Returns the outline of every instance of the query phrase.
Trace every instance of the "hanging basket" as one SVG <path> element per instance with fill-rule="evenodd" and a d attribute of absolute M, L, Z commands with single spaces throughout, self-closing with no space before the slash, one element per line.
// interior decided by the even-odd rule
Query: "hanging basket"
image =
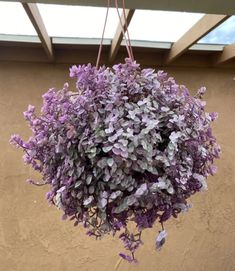
<path fill-rule="evenodd" d="M 211 122 L 216 119 L 217 113 L 204 113 L 205 102 L 200 99 L 206 88 L 200 88 L 195 98 L 191 96 L 185 86 L 178 85 L 173 78 L 162 71 L 156 72 L 152 69 L 141 69 L 137 63 L 127 59 L 124 64 L 114 65 L 111 69 L 103 67 L 97 69 L 91 65 L 73 66 L 70 70 L 70 76 L 76 79 L 76 91 L 70 92 L 67 83 L 62 90 L 51 89 L 43 95 L 43 105 L 40 116 L 35 114 L 35 107 L 30 105 L 24 115 L 34 134 L 26 143 L 15 134 L 10 141 L 25 151 L 24 160 L 42 174 L 43 182 L 51 186 L 47 196 L 48 200 L 64 212 L 63 219 L 69 218 L 74 221 L 74 225 L 82 224 L 88 229 L 87 234 L 99 238 L 106 234 L 119 232 L 126 248 L 132 255 L 119 254 L 126 259 L 133 262 L 135 251 L 141 243 L 141 231 L 146 228 L 151 228 L 157 220 L 162 224 L 172 216 L 176 217 L 181 212 L 185 211 L 190 207 L 186 200 L 192 195 L 206 188 L 206 178 L 215 173 L 214 158 L 219 158 L 219 149 L 211 129 Z M 166 234 L 163 228 L 155 242 L 158 250 L 164 242 Z M 128 231 L 128 221 L 136 222 L 137 230 L 135 234 Z"/>
<path fill-rule="evenodd" d="M 107 234 L 119 235 L 130 255 L 120 253 L 121 257 L 131 262 L 136 261 L 134 254 L 141 243 L 141 230 L 152 227 L 156 221 L 162 225 L 156 240 L 156 248 L 160 249 L 165 242 L 166 232 L 163 225 L 168 219 L 188 210 L 190 206 L 187 200 L 194 194 L 205 189 L 207 176 L 215 174 L 214 159 L 219 157 L 220 149 L 212 133 L 211 124 L 217 117 L 217 113 L 205 113 L 205 102 L 200 99 L 205 91 L 204 87 L 199 89 L 195 97 L 191 96 L 185 86 L 178 85 L 175 80 L 164 72 L 151 69 L 143 69 L 134 61 L 130 50 L 130 58 L 126 59 L 124 64 L 118 64 L 110 68 L 89 65 L 73 66 L 70 70 L 70 76 L 76 79 L 76 90 L 70 91 L 67 82 L 61 90 L 51 89 L 43 95 L 43 104 L 40 115 L 35 114 L 35 107 L 30 105 L 24 115 L 32 130 L 33 135 L 25 142 L 17 135 L 12 135 L 11 142 L 25 151 L 24 161 L 42 174 L 42 184 L 48 184 L 50 189 L 47 195 L 47 200 L 63 211 L 63 218 L 73 220 L 75 226 L 82 224 L 87 230 L 87 234 L 98 239 Z M 134 233 L 127 228 L 130 221 L 137 225 Z M 33 184 L 40 185 L 32 180 L 28 181 Z"/>

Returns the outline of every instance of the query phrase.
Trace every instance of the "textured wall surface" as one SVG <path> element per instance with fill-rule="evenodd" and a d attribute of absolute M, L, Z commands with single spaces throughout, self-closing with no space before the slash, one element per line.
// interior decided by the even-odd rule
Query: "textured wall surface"
<path fill-rule="evenodd" d="M 60 221 L 61 213 L 54 206 L 49 207 L 45 199 L 46 187 L 41 188 L 28 185 L 24 182 L 28 177 L 40 178 L 28 167 L 24 165 L 21 158 L 22 152 L 9 145 L 8 141 L 11 134 L 16 133 L 26 138 L 31 134 L 23 118 L 22 112 L 26 110 L 27 104 L 41 105 L 41 95 L 50 87 L 61 87 L 68 78 L 68 66 L 62 65 L 0 63 L 0 271 L 72 271 L 79 270 L 83 271 L 92 270 L 108 271 L 112 270 L 181 271 L 235 271 L 235 104 L 235 70 L 217 69 L 169 68 L 169 74 L 176 76 L 178 82 L 187 85 L 193 94 L 199 86 L 205 85 L 209 90 L 205 96 L 207 103 L 207 111 L 215 111 L 219 112 L 219 118 L 214 127 L 214 131 L 222 148 L 221 158 L 217 163 L 219 169 L 217 176 L 209 178 L 209 190 L 192 198 L 193 207 L 188 213 L 166 223 L 168 238 L 165 247 L 159 252 L 154 251 L 154 242 L 158 229 L 157 225 L 153 230 L 146 230 L 143 237 L 145 243 L 136 254 L 140 262 L 135 265 L 130 265 L 119 258 L 118 253 L 122 248 L 121 244 L 116 238 L 108 237 L 100 241 L 96 241 L 86 236 L 82 228 L 76 228 L 68 221 Z"/>

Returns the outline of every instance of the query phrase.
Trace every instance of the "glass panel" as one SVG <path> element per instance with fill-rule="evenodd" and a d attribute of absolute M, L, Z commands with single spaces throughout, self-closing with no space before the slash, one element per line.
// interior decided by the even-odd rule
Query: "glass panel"
<path fill-rule="evenodd" d="M 177 12 L 160 11 L 140 10 L 136 10 L 130 24 L 129 28 L 130 38 L 133 40 L 145 40 L 154 41 L 175 42 L 197 22 L 204 14 L 195 13 Z"/>
<path fill-rule="evenodd" d="M 99 38 L 102 36 L 102 32 L 106 13 L 106 8 L 91 7 L 77 6 L 55 5 L 41 4 L 37 4 L 39 8 L 42 17 L 46 26 L 48 32 L 50 36 L 65 37 L 72 37 L 95 38 Z M 110 8 L 104 38 L 113 38 L 119 21 L 118 17 L 117 12 L 114 8 Z"/>
<path fill-rule="evenodd" d="M 27 35 L 37 35 L 37 34 L 23 7 L 20 3 L 10 2 L 0 2 L 0 34 L 6 34 Z"/>
<path fill-rule="evenodd" d="M 235 16 L 232 16 L 216 28 L 213 30 L 200 40 L 199 39 L 198 43 L 217 44 L 230 44 L 235 42 Z"/>

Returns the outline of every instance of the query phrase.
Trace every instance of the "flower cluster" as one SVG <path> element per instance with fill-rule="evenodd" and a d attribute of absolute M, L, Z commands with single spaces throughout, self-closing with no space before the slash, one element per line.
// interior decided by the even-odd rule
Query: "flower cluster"
<path fill-rule="evenodd" d="M 142 244 L 141 233 L 143 229 L 152 227 L 157 220 L 162 225 L 162 229 L 156 240 L 156 246 L 159 250 L 165 241 L 166 232 L 162 224 L 171 217 L 175 217 L 189 208 L 187 200 L 191 195 L 206 188 L 206 178 L 215 173 L 214 159 L 219 157 L 220 150 L 212 133 L 211 124 L 217 117 L 217 113 L 208 113 L 204 112 L 205 102 L 200 99 L 206 88 L 200 88 L 195 97 L 191 96 L 186 87 L 178 84 L 164 72 L 151 69 L 141 69 L 137 63 L 127 59 L 124 64 L 115 65 L 111 68 L 102 67 L 98 69 L 91 65 L 73 66 L 70 70 L 70 76 L 76 79 L 76 91 L 70 91 L 66 82 L 62 90 L 51 89 L 43 95 L 43 106 L 39 115 L 35 114 L 35 107 L 30 105 L 24 115 L 32 130 L 33 134 L 26 143 L 17 135 L 12 135 L 11 142 L 24 150 L 24 161 L 42 174 L 43 183 L 51 186 L 47 196 L 48 201 L 63 211 L 63 219 L 69 218 L 74 221 L 74 225 L 83 224 L 87 229 L 87 235 L 99 238 L 106 234 L 119 232 L 119 237 L 130 254 L 119 253 L 121 257 L 131 262 L 135 261 L 134 252 Z M 136 224 L 135 233 L 128 229 L 128 221 Z"/>

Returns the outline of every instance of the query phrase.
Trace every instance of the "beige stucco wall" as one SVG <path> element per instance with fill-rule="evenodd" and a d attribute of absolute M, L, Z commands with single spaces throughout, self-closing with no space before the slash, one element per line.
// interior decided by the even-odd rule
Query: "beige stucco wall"
<path fill-rule="evenodd" d="M 34 172 L 28 167 L 24 166 L 21 158 L 22 152 L 9 145 L 8 141 L 11 134 L 18 133 L 26 138 L 30 133 L 22 115 L 28 104 L 41 105 L 41 95 L 50 87 L 54 86 L 59 88 L 68 78 L 68 65 L 59 65 L 11 63 L 0 63 L 0 271 L 55 271 L 96 270 L 108 271 L 112 270 L 181 271 L 230 271 L 235 270 L 235 80 L 235 70 L 219 69 L 173 68 L 169 69 L 170 74 L 176 76 L 179 82 L 188 86 L 194 93 L 197 88 L 204 85 L 209 89 L 205 97 L 207 104 L 207 111 L 219 111 L 219 119 L 215 124 L 214 131 L 222 148 L 223 154 L 217 164 L 219 168 L 218 173 L 215 177 L 209 179 L 209 190 L 193 197 L 192 202 L 194 206 L 188 213 L 167 223 L 168 237 L 166 245 L 161 252 L 154 251 L 154 241 L 158 228 L 146 231 L 143 237 L 145 244 L 137 253 L 140 262 L 136 265 L 130 265 L 119 258 L 117 254 L 122 248 L 121 242 L 109 236 L 101 241 L 97 241 L 85 236 L 83 228 L 76 228 L 68 221 L 60 221 L 61 213 L 52 206 L 48 207 L 45 197 L 46 188 L 33 187 L 25 183 L 26 178 L 35 176 Z"/>

